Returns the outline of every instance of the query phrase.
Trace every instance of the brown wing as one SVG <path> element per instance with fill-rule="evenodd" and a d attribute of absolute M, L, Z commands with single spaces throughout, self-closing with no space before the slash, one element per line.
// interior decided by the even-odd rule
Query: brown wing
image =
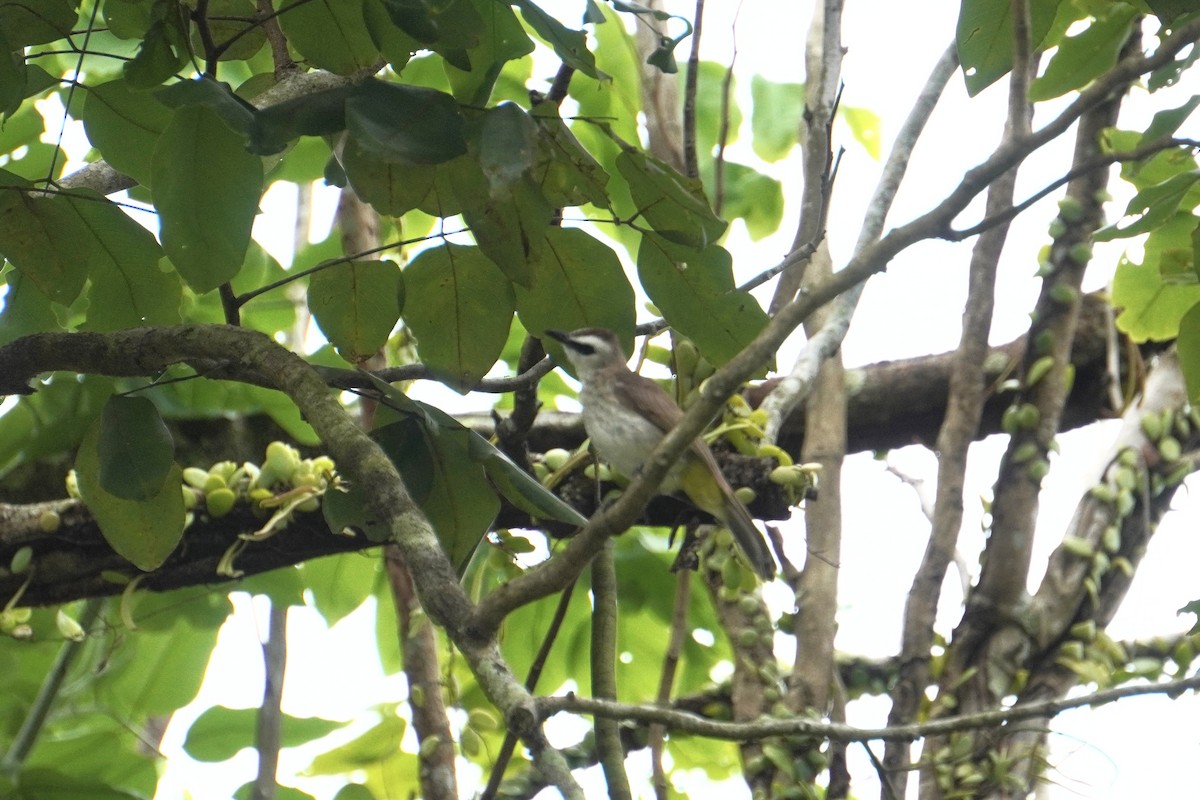
<path fill-rule="evenodd" d="M 682 410 L 669 394 L 656 382 L 630 371 L 624 371 L 614 376 L 613 392 L 623 405 L 641 409 L 644 416 L 665 433 L 674 428 L 683 416 Z M 723 490 L 732 493 L 713 454 L 702 438 L 697 438 L 690 447 L 692 451 L 716 477 Z"/>

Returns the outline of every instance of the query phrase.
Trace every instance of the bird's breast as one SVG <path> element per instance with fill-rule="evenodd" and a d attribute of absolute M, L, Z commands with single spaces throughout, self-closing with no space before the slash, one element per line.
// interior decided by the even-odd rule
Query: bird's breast
<path fill-rule="evenodd" d="M 600 387 L 592 390 L 585 389 L 580 395 L 584 424 L 593 446 L 601 458 L 627 477 L 634 477 L 663 437 L 663 431 L 645 418 L 621 405 L 611 392 Z M 671 469 L 660 490 L 669 494 L 677 487 L 680 464 Z"/>

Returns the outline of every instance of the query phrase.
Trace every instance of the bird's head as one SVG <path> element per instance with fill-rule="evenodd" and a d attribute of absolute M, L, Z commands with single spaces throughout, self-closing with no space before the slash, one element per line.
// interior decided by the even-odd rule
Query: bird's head
<path fill-rule="evenodd" d="M 619 338 L 610 330 L 602 328 L 585 328 L 568 333 L 560 330 L 550 329 L 545 334 L 561 343 L 579 378 L 583 380 L 600 370 L 615 364 L 625 365 L 626 359 Z"/>

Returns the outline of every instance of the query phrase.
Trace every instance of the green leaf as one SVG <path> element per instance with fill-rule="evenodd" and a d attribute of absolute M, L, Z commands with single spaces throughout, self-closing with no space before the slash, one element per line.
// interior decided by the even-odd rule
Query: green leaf
<path fill-rule="evenodd" d="M 499 356 L 515 309 L 512 285 L 501 271 L 476 247 L 447 244 L 420 252 L 404 271 L 407 298 L 404 320 L 416 337 L 421 358 L 439 379 L 461 393 L 469 392 L 491 368 Z"/>
<path fill-rule="evenodd" d="M 1142 189 L 1129 202 L 1124 213 L 1125 217 L 1138 216 L 1136 220 L 1123 227 L 1119 227 L 1119 221 L 1101 229 L 1094 234 L 1095 241 L 1108 241 L 1118 238 L 1125 238 L 1150 231 L 1174 218 L 1181 205 L 1186 204 L 1187 210 L 1195 207 L 1200 201 L 1200 189 L 1196 186 L 1200 181 L 1200 170 L 1194 170 L 1175 175 L 1159 184 Z"/>
<path fill-rule="evenodd" d="M 528 174 L 534 165 L 535 155 L 534 143 L 537 133 L 534 123 L 528 114 L 514 103 L 504 103 L 485 112 L 479 125 L 479 133 L 475 140 L 479 163 L 493 193 L 512 187 Z"/>
<path fill-rule="evenodd" d="M 717 148 L 724 127 L 725 143 L 729 145 L 737 141 L 743 119 L 742 113 L 737 101 L 737 82 L 730 80 L 727 109 L 722 98 L 731 65 L 702 60 L 699 65 L 696 102 L 696 144 L 701 160 L 711 160 Z M 727 118 L 723 127 L 723 112 Z"/>
<path fill-rule="evenodd" d="M 974 96 L 1011 70 L 1013 47 L 1013 26 L 1010 0 L 962 0 L 956 34 L 958 53 L 969 95 Z M 1031 42 L 1035 51 L 1039 49 L 1054 21 L 1061 0 L 1047 0 L 1030 4 Z"/>
<path fill-rule="evenodd" d="M 1116 321 L 1117 327 L 1137 342 L 1170 340 L 1178 335 L 1180 320 L 1200 299 L 1200 284 L 1164 280 L 1173 264 L 1186 258 L 1190 270 L 1192 242 L 1191 237 L 1197 221 L 1189 214 L 1182 214 L 1149 235 L 1144 245 L 1144 260 L 1140 265 L 1123 258 L 1118 263 L 1112 286 L 1113 307 L 1123 309 Z"/>
<path fill-rule="evenodd" d="M 385 343 L 400 316 L 404 287 L 400 270 L 391 260 L 345 262 L 322 270 L 309 277 L 308 304 L 322 332 L 346 360 L 354 363 L 373 356 Z"/>
<path fill-rule="evenodd" d="M 174 550 L 182 538 L 185 514 L 182 491 L 182 470 L 173 463 L 159 492 L 144 501 L 124 500 L 105 490 L 100 481 L 101 460 L 100 445 L 103 424 L 99 419 L 89 429 L 80 445 L 75 464 L 81 497 L 96 520 L 103 536 L 116 552 L 144 571 L 150 571 L 161 565 Z"/>
<path fill-rule="evenodd" d="M 618 257 L 612 249 L 581 229 L 552 227 L 545 232 L 545 242 L 535 267 L 535 278 L 532 287 L 516 287 L 517 308 L 522 323 L 528 331 L 540 336 L 549 328 L 571 330 L 586 327 L 604 327 L 613 330 L 626 342 L 631 342 L 636 315 L 635 295 Z M 547 341 L 549 351 L 562 355 L 559 344 Z"/>
<path fill-rule="evenodd" d="M 238 61 L 249 60 L 259 52 L 267 42 L 263 24 L 255 19 L 256 9 L 253 0 L 210 0 L 207 9 L 207 22 L 212 40 L 221 45 L 232 40 L 232 44 L 220 53 L 218 61 Z M 192 30 L 192 52 L 204 53 L 204 44 L 197 29 Z"/>
<path fill-rule="evenodd" d="M 361 2 L 345 2 L 341 0 L 315 0 L 294 5 L 278 17 L 289 44 L 314 66 L 345 76 L 371 67 L 379 57 L 379 52 L 365 24 Z"/>
<path fill-rule="evenodd" d="M 1200 301 L 1185 312 L 1180 321 L 1177 344 L 1181 368 L 1185 379 L 1189 401 L 1194 403 L 1200 399 Z"/>
<path fill-rule="evenodd" d="M 160 630 L 140 629 L 136 635 L 126 636 L 120 647 L 114 649 L 107 662 L 107 668 L 92 678 L 97 701 L 111 714 L 129 724 L 137 724 L 153 715 L 169 715 L 194 699 L 202 681 L 217 639 L 219 625 L 199 627 L 177 611 L 164 614 L 165 623 Z M 221 595 L 213 607 L 228 610 L 228 601 Z M 176 592 L 164 595 L 167 603 L 180 603 Z M 196 601 L 207 609 L 208 603 Z"/>
<path fill-rule="evenodd" d="M 408 417 L 378 429 L 375 434 L 381 446 L 399 469 L 413 497 L 430 521 L 446 554 L 461 575 L 472 554 L 499 512 L 500 504 L 485 475 L 483 468 L 471 457 L 470 431 L 464 428 L 438 427 L 434 429 L 416 417 Z"/>
<path fill-rule="evenodd" d="M 245 257 L 263 183 L 262 160 L 246 151 L 240 136 L 226 126 L 214 112 L 200 105 L 180 108 L 158 142 L 152 162 L 152 184 L 155 205 L 160 215 L 160 237 L 165 251 L 184 279 L 196 292 L 207 292 L 236 276 Z"/>
<path fill-rule="evenodd" d="M 1069 91 L 1081 88 L 1108 70 L 1115 64 L 1126 41 L 1136 12 L 1133 6 L 1115 2 L 1109 6 L 1104 17 L 1091 20 L 1087 28 L 1073 36 L 1064 37 L 1042 74 L 1030 86 L 1030 100 L 1038 102 L 1061 96 Z"/>
<path fill-rule="evenodd" d="M 521 9 L 521 15 L 529 26 L 553 48 L 558 58 L 568 65 L 590 77 L 598 80 L 604 75 L 596 67 L 595 57 L 587 48 L 585 34 L 581 31 L 568 29 L 556 19 L 548 14 L 530 0 L 515 0 L 515 4 Z"/>
<path fill-rule="evenodd" d="M 275 787 L 274 796 L 275 800 L 315 800 L 313 795 L 296 788 L 280 784 Z M 232 800 L 255 800 L 262 795 L 255 781 L 251 781 L 244 784 L 234 791 Z"/>
<path fill-rule="evenodd" d="M 50 455 L 59 455 L 77 446 L 112 391 L 113 379 L 94 376 L 62 376 L 40 386 L 35 395 L 22 397 L 14 408 L 0 416 L 0 473 L 4 473 L 19 465 L 32 462 Z"/>
<path fill-rule="evenodd" d="M 0 6 L 0 31 L 3 31 L 10 47 L 16 48 L 56 41 L 68 35 L 77 25 L 79 17 L 77 5 L 68 0 L 5 0 Z"/>
<path fill-rule="evenodd" d="M 505 3 L 496 3 L 483 0 L 487 12 L 480 14 L 483 26 L 478 44 L 467 51 L 471 67 L 470 71 L 465 71 L 447 62 L 445 68 L 454 96 L 462 103 L 475 106 L 486 106 L 497 78 L 506 62 L 520 58 L 534 51 L 534 45 L 509 5 Z"/>
<path fill-rule="evenodd" d="M 340 157 L 346 174 L 356 194 L 383 215 L 399 216 L 419 206 L 429 195 L 433 188 L 437 174 L 437 168 L 429 165 L 415 165 L 382 160 L 367 154 L 352 140 L 347 140 Z"/>
<path fill-rule="evenodd" d="M 0 170 L 0 254 L 11 262 L 49 298 L 67 306 L 80 294 L 87 277 L 86 263 L 78 256 L 85 248 L 86 232 L 81 229 L 76 215 L 60 197 L 39 197 L 31 193 L 32 185 L 14 174 Z"/>
<path fill-rule="evenodd" d="M 18 58 L 16 53 L 8 43 L 4 33 L 4 29 L 0 27 L 0 118 L 11 116 L 20 107 L 25 96 L 26 74 L 26 67 L 24 58 Z"/>
<path fill-rule="evenodd" d="M 231 758 L 244 748 L 254 746 L 257 719 L 261 712 L 259 708 L 233 709 L 218 705 L 208 708 L 194 721 L 189 729 L 183 746 L 190 757 L 203 762 L 219 762 Z M 294 747 L 325 736 L 342 727 L 343 723 L 316 717 L 301 718 L 283 714 L 280 721 L 280 744 L 284 747 Z"/>
<path fill-rule="evenodd" d="M 238 96 L 228 84 L 214 80 L 205 75 L 193 80 L 181 81 L 152 93 L 162 105 L 172 109 L 180 109 L 191 106 L 203 106 L 216 114 L 234 131 L 250 139 L 256 137 L 259 113 L 254 107 Z"/>
<path fill-rule="evenodd" d="M 4 277 L 7 284 L 3 299 L 3 307 L 0 311 L 0 347 L 22 336 L 38 332 L 59 330 L 61 327 L 48 299 L 32 282 L 20 272 L 10 267 Z"/>
<path fill-rule="evenodd" d="M 410 164 L 441 164 L 467 152 L 463 120 L 457 104 L 449 94 L 423 87 L 387 83 L 372 80 L 363 84 L 346 102 L 346 121 L 350 136 L 369 155 L 382 160 Z"/>
<path fill-rule="evenodd" d="M 547 489 L 535 478 L 524 471 L 485 439 L 473 431 L 469 431 L 468 443 L 472 458 L 483 466 L 494 487 L 513 505 L 531 515 L 533 519 L 544 519 L 555 520 L 578 526 L 586 525 L 587 521 L 581 514 Z"/>
<path fill-rule="evenodd" d="M 751 294 L 736 289 L 733 280 L 731 255 L 721 247 L 713 245 L 698 253 L 677 247 L 658 237 L 646 234 L 637 254 L 638 275 L 647 294 L 676 330 L 693 341 L 708 360 L 719 367 L 743 349 L 762 329 L 769 320 Z"/>
<path fill-rule="evenodd" d="M 638 150 L 626 149 L 616 158 L 616 166 L 629 185 L 633 200 L 640 213 L 659 235 L 675 243 L 701 249 L 716 242 L 728 225 L 713 213 L 699 183 L 684 177 L 662 162 Z"/>
<path fill-rule="evenodd" d="M 144 397 L 115 395 L 110 397 L 101 413 L 98 447 L 99 465 L 98 481 L 103 490 L 120 499 L 136 501 L 147 501 L 161 493 L 174 465 L 174 443 L 170 433 L 152 402 Z"/>
<path fill-rule="evenodd" d="M 91 190 L 77 190 L 61 198 L 77 216 L 82 239 L 80 256 L 85 262 L 91 278 L 87 316 L 82 327 L 87 330 L 108 331 L 150 325 L 179 324 L 182 287 L 177 275 L 163 271 L 159 265 L 164 253 L 152 234 L 128 216 L 117 206 Z"/>
<path fill-rule="evenodd" d="M 479 247 L 512 281 L 521 286 L 530 286 L 534 279 L 534 262 L 539 258 L 544 236 L 550 225 L 554 211 L 540 189 L 530 181 L 523 181 L 512 186 L 492 191 L 483 206 L 466 208 L 463 212 L 463 217 Z"/>
<path fill-rule="evenodd" d="M 782 83 L 771 81 L 759 75 L 754 75 L 751 79 L 752 106 L 751 117 L 752 147 L 756 155 L 768 162 L 775 162 L 786 156 L 797 143 L 802 123 L 805 101 L 805 86 L 800 83 Z"/>
<path fill-rule="evenodd" d="M 30 768 L 20 771 L 20 789 L 12 800 L 75 800 L 84 796 L 92 800 L 141 800 L 141 794 L 105 784 L 96 779 L 70 777 L 58 770 L 46 768 Z"/>
<path fill-rule="evenodd" d="M 406 721 L 400 717 L 388 714 L 376 725 L 350 742 L 315 757 L 304 774 L 311 775 L 338 775 L 369 767 L 400 752 L 401 744 L 407 725 Z"/>
<path fill-rule="evenodd" d="M 187 63 L 187 51 L 176 47 L 176 39 L 180 37 L 180 33 L 171 22 L 159 20 L 153 23 L 145 34 L 136 56 L 124 65 L 124 77 L 130 87 L 137 89 L 148 89 L 159 85 L 171 77 Z"/>
<path fill-rule="evenodd" d="M 538 127 L 539 147 L 542 158 L 535 170 L 540 185 L 549 202 L 556 207 L 578 206 L 589 202 L 600 208 L 612 208 L 605 188 L 610 176 L 583 146 L 559 116 L 553 104 L 544 103 L 535 107 L 532 115 Z"/>
<path fill-rule="evenodd" d="M 301 565 L 300 572 L 304 582 L 312 594 L 312 605 L 323 617 L 327 625 L 332 626 L 359 608 L 371 593 L 379 568 L 380 561 L 376 555 L 356 552 L 336 555 L 310 560 Z"/>
<path fill-rule="evenodd" d="M 759 241 L 777 230 L 782 219 L 784 199 L 780 182 L 749 167 L 729 161 L 725 165 L 725 189 L 723 214 L 730 219 L 742 218 L 752 240 Z"/>
<path fill-rule="evenodd" d="M 855 138 L 864 148 L 873 159 L 879 160 L 881 156 L 881 120 L 877 114 L 865 108 L 842 106 L 840 110 L 840 115 L 847 124 Z"/>
<path fill-rule="evenodd" d="M 291 142 L 301 136 L 324 136 L 338 133 L 346 128 L 345 101 L 357 90 L 351 86 L 341 86 L 302 96 L 261 109 L 256 113 L 257 123 L 251 138 L 250 151 L 262 155 L 270 155 L 281 151 Z"/>
<path fill-rule="evenodd" d="M 1187 120 L 1200 103 L 1200 95 L 1193 95 L 1190 99 L 1178 107 L 1161 111 L 1154 114 L 1150 124 L 1143 133 L 1139 142 L 1148 144 L 1162 138 L 1173 135 L 1182 123 Z"/>
<path fill-rule="evenodd" d="M 89 87 L 82 114 L 82 118 L 89 141 L 115 169 L 133 178 L 143 185 L 150 185 L 151 161 L 157 140 L 170 122 L 172 112 L 150 93 L 136 91 L 122 78 L 95 86 Z"/>

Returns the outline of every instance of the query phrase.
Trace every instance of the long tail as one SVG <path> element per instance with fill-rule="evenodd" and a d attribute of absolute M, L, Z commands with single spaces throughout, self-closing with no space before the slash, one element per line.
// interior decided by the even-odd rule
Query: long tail
<path fill-rule="evenodd" d="M 720 516 L 722 521 L 730 530 L 735 540 L 754 569 L 765 580 L 770 580 L 775 577 L 777 570 L 770 545 L 763 532 L 758 529 L 745 506 L 730 491 L 725 492 L 724 514 Z"/>

